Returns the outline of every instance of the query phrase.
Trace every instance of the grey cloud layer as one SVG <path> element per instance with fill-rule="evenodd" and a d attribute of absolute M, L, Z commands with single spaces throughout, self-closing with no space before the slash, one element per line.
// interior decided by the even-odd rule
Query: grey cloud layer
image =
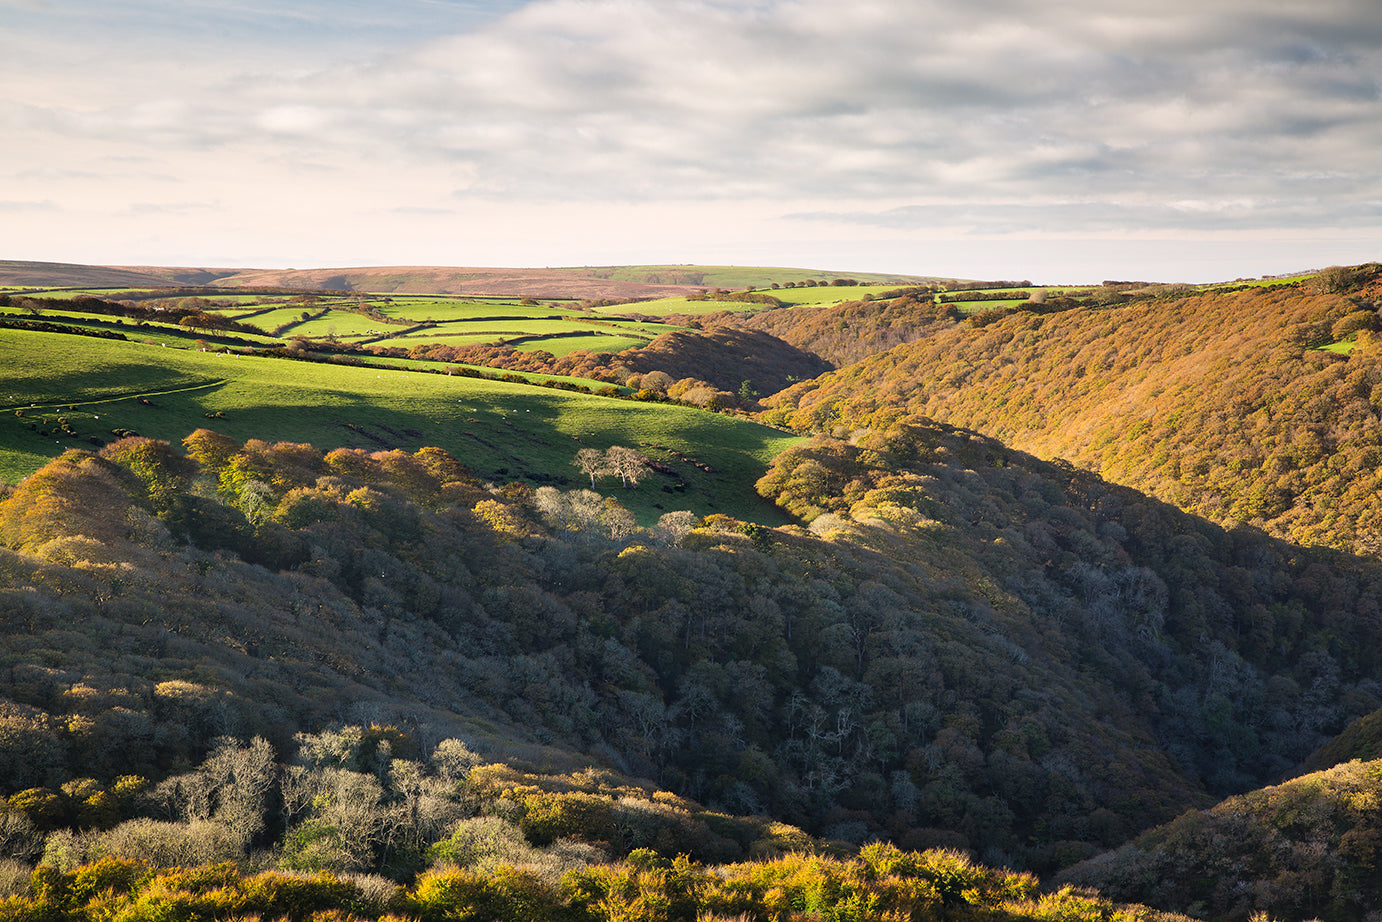
<path fill-rule="evenodd" d="M 57 136 L 157 147 L 165 154 L 222 148 L 272 151 L 287 162 L 450 168 L 454 195 L 505 196 L 529 200 L 778 199 L 788 213 L 805 201 L 851 201 L 831 216 L 885 226 L 943 218 L 990 227 L 1144 222 L 1153 227 L 1266 226 L 1283 223 L 1376 223 L 1382 195 L 1377 152 L 1382 145 L 1382 19 L 1373 0 L 1165 0 L 969 3 L 964 0 L 717 2 L 710 0 L 542 0 L 468 32 L 334 61 L 307 59 L 227 80 L 235 55 L 193 70 L 185 86 L 142 87 L 127 104 L 10 106 L 8 120 Z M 376 4 L 355 3 L 342 7 L 362 23 Z M 254 5 L 205 4 L 251 17 Z M 928 210 L 896 210 L 908 201 L 935 204 Z M 325 7 L 297 4 L 305 16 Z"/>

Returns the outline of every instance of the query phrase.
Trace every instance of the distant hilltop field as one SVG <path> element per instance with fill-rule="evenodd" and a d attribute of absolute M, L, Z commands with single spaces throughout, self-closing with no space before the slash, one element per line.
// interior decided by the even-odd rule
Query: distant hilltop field
<path fill-rule="evenodd" d="M 290 288 L 409 294 L 503 295 L 542 298 L 614 299 L 667 297 L 692 293 L 704 288 L 769 287 L 772 283 L 831 282 L 843 273 L 808 269 L 687 265 L 547 268 L 405 267 L 376 267 L 296 269 L 119 266 L 96 266 L 60 263 L 0 260 L 0 287 L 180 287 L 193 286 Z M 850 273 L 849 278 L 864 284 L 917 284 L 937 280 L 918 276 Z"/>

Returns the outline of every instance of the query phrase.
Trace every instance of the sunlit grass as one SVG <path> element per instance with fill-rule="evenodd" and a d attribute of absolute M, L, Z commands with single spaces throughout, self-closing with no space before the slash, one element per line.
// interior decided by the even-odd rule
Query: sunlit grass
<path fill-rule="evenodd" d="M 664 445 L 704 461 L 714 473 L 674 463 L 686 486 L 666 494 L 678 481 L 662 476 L 619 496 L 644 519 L 663 510 L 721 511 L 765 522 L 783 522 L 783 514 L 757 496 L 752 487 L 775 455 L 799 439 L 739 418 L 677 406 L 629 401 L 469 377 L 184 350 L 58 334 L 0 329 L 0 366 L 8 370 L 0 381 L 0 477 L 13 483 L 68 447 L 94 449 L 93 440 L 114 440 L 113 429 L 129 430 L 176 444 L 195 428 L 209 427 L 236 439 L 308 442 L 324 449 L 339 447 L 416 449 L 428 444 L 445 448 L 485 479 L 580 484 L 572 459 L 580 447 Z M 59 417 L 65 417 L 77 436 L 54 435 Z"/>

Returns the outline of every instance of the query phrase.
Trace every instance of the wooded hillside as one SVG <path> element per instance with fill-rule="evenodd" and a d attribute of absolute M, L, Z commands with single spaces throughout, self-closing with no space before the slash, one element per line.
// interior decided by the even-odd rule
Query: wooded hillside
<path fill-rule="evenodd" d="M 1062 458 L 1220 523 L 1253 522 L 1288 540 L 1378 554 L 1382 527 L 1382 418 L 1382 353 L 1370 332 L 1380 326 L 1372 289 L 1324 295 L 1293 287 L 1134 300 L 1115 306 L 1081 305 L 1053 312 L 1018 310 L 992 320 L 984 315 L 790 389 L 775 398 L 771 420 L 798 428 L 839 432 L 871 427 L 874 413 L 898 408 L 976 430 L 1047 458 Z M 1358 343 L 1346 356 L 1319 348 L 1355 336 Z"/>
<path fill-rule="evenodd" d="M 303 445 L 238 444 L 204 431 L 188 440 L 189 461 L 152 440 L 126 439 L 92 455 L 73 451 L 23 483 L 1 508 L 11 623 L 5 696 L 14 702 L 10 784 L 17 789 L 135 773 L 155 777 L 201 756 L 208 729 L 285 743 L 293 730 L 357 714 L 454 733 L 483 717 L 492 746 L 513 739 L 612 758 L 625 770 L 727 811 L 771 814 L 825 836 L 860 842 L 882 834 L 906 847 L 962 846 L 994 860 L 1054 869 L 1217 794 L 1253 786 L 1290 767 L 1353 718 L 1377 708 L 1375 623 L 1345 613 L 1378 607 L 1382 569 L 1370 562 L 1299 551 L 1250 531 L 1225 532 L 1160 504 L 966 434 L 902 419 L 858 446 L 828 440 L 784 455 L 760 489 L 813 519 L 809 531 L 671 516 L 651 532 L 637 530 L 615 501 L 581 491 L 484 491 L 444 452 L 317 452 Z M 169 690 L 142 677 L 152 656 Z"/>

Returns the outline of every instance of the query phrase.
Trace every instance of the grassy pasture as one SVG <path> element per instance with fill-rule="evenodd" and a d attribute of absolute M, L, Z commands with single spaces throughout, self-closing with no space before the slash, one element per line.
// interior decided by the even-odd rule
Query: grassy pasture
<path fill-rule="evenodd" d="M 598 331 L 576 327 L 555 331 L 561 335 L 541 335 L 514 329 L 495 331 L 483 334 L 446 332 L 441 329 L 429 329 L 412 334 L 379 341 L 376 345 L 408 348 L 433 343 L 454 346 L 489 344 L 504 341 L 520 351 L 547 351 L 556 356 L 563 356 L 580 349 L 601 353 L 617 352 L 629 348 L 648 344 L 648 338 L 619 335 L 616 331 Z"/>
<path fill-rule="evenodd" d="M 665 511 L 688 508 L 702 515 L 717 510 L 768 524 L 784 522 L 783 514 L 759 498 L 751 487 L 773 457 L 798 439 L 745 420 L 681 407 L 627 401 L 475 378 L 160 348 L 139 344 L 16 330 L 0 333 L 0 478 L 13 483 L 68 447 L 93 449 L 92 439 L 113 440 L 112 429 L 126 429 L 175 443 L 198 427 L 212 428 L 236 439 L 309 442 L 325 450 L 336 447 L 417 449 L 428 444 L 442 446 L 486 479 L 580 487 L 580 474 L 571 463 L 578 448 L 657 444 L 677 449 L 711 466 L 713 474 L 664 457 L 683 479 L 654 474 L 636 490 L 624 491 L 605 483 L 645 523 Z M 55 435 L 58 416 L 66 417 L 77 436 Z"/>
<path fill-rule="evenodd" d="M 656 321 L 623 321 L 612 318 L 607 320 L 602 319 L 593 328 L 609 331 L 615 330 L 629 334 L 636 335 L 640 334 L 647 338 L 654 338 L 665 333 L 688 329 L 687 327 Z M 617 328 L 610 325 L 617 324 Z"/>
<path fill-rule="evenodd" d="M 287 335 L 321 338 L 336 335 L 343 337 L 365 336 L 371 330 L 385 332 L 392 328 L 361 314 L 342 310 L 329 310 L 324 316 L 298 324 L 286 331 Z"/>
<path fill-rule="evenodd" d="M 11 310 L 0 309 L 0 317 L 22 320 L 33 320 L 92 330 L 112 331 L 123 334 L 132 341 L 182 348 L 193 348 L 196 340 L 203 339 L 213 342 L 219 336 L 267 347 L 277 345 L 281 342 L 273 337 L 229 331 L 212 331 L 194 330 L 174 324 L 138 321 L 133 319 L 76 312 L 45 312 L 37 317 Z"/>
<path fill-rule="evenodd" d="M 575 377 L 499 369 L 462 363 L 439 363 L 432 360 L 400 358 L 378 358 L 370 361 L 369 367 L 388 370 L 409 370 L 442 374 L 449 374 L 448 369 L 459 368 L 470 369 L 485 377 L 496 380 L 509 376 L 517 375 L 533 385 L 549 386 L 554 382 L 566 383 L 584 388 L 611 388 L 620 395 L 627 396 L 634 392 L 631 388 Z"/>
<path fill-rule="evenodd" d="M 732 311 L 746 313 L 765 309 L 766 305 L 735 301 L 701 300 L 693 300 L 683 297 L 672 297 L 619 305 L 614 305 L 592 308 L 594 312 L 604 315 L 626 315 L 635 314 L 656 317 L 671 315 L 698 315 Z"/>
<path fill-rule="evenodd" d="M 481 320 L 448 323 L 414 334 L 418 336 L 425 336 L 433 332 L 452 331 L 459 333 L 489 335 L 493 338 L 574 332 L 582 330 L 581 325 L 565 320 L 550 320 L 546 318 L 522 320 L 509 319 Z"/>
<path fill-rule="evenodd" d="M 0 315 L 7 318 L 33 320 L 79 326 L 106 324 L 109 328 L 119 330 L 124 326 L 133 327 L 139 322 L 128 318 L 78 311 L 56 311 L 44 309 L 35 315 L 21 309 L 12 307 L 6 308 L 0 306 Z"/>
<path fill-rule="evenodd" d="M 588 350 L 593 353 L 615 353 L 630 348 L 646 345 L 649 339 L 591 332 L 582 334 L 540 339 L 524 339 L 511 341 L 514 348 L 520 351 L 546 351 L 557 357 L 565 356 L 577 350 Z"/>
<path fill-rule="evenodd" d="M 726 311 L 749 313 L 767 309 L 767 305 L 733 300 L 702 300 L 683 297 L 670 297 L 626 304 L 594 308 L 597 312 L 608 315 L 639 314 L 650 316 L 684 315 L 700 315 Z M 806 305 L 819 306 L 861 300 L 867 295 L 877 295 L 910 286 L 904 284 L 824 286 L 805 288 L 759 289 L 790 306 Z"/>
<path fill-rule="evenodd" d="M 279 307 L 257 315 L 251 322 L 266 329 L 272 329 L 285 323 L 299 321 L 304 311 L 312 315 L 321 308 L 312 308 L 301 304 L 297 305 Z"/>
<path fill-rule="evenodd" d="M 902 284 L 834 286 L 819 286 L 812 288 L 799 288 L 770 290 L 765 292 L 790 305 L 826 305 L 861 300 L 866 295 L 875 296 L 913 286 Z"/>
<path fill-rule="evenodd" d="M 248 304 L 243 306 L 229 307 L 217 307 L 214 312 L 236 320 L 248 317 L 265 316 L 274 309 L 272 305 L 258 304 Z"/>
<path fill-rule="evenodd" d="M 493 317 L 547 318 L 553 316 L 581 316 L 581 312 L 563 308 L 554 308 L 546 304 L 524 305 L 513 303 L 476 302 L 461 300 L 429 300 L 423 301 L 406 301 L 396 300 L 391 303 L 370 303 L 383 315 L 394 319 L 415 321 L 432 320 L 442 322 L 476 320 Z"/>
<path fill-rule="evenodd" d="M 501 338 L 491 333 L 477 333 L 451 332 L 443 328 L 433 328 L 402 336 L 393 336 L 371 342 L 371 346 L 412 348 L 416 346 L 435 343 L 451 346 L 490 344 Z"/>
<path fill-rule="evenodd" d="M 1270 287 L 1296 284 L 1314 277 L 1318 273 L 1307 273 L 1288 277 L 1255 279 L 1251 280 L 1219 283 L 1212 285 L 1200 286 L 1205 289 L 1210 289 L 1228 287 L 1236 288 L 1241 286 L 1250 287 Z"/>
<path fill-rule="evenodd" d="M 947 302 L 947 306 L 953 307 L 961 313 L 967 315 L 974 314 L 996 309 L 1013 307 L 1028 303 L 1028 298 L 1024 298 L 998 300 L 978 301 L 961 301 Z"/>
<path fill-rule="evenodd" d="M 433 329 L 405 336 L 397 336 L 371 341 L 368 345 L 372 347 L 413 349 L 420 346 L 437 344 L 454 347 L 495 344 L 503 338 L 506 342 L 508 337 L 485 334 L 443 332 Z"/>

